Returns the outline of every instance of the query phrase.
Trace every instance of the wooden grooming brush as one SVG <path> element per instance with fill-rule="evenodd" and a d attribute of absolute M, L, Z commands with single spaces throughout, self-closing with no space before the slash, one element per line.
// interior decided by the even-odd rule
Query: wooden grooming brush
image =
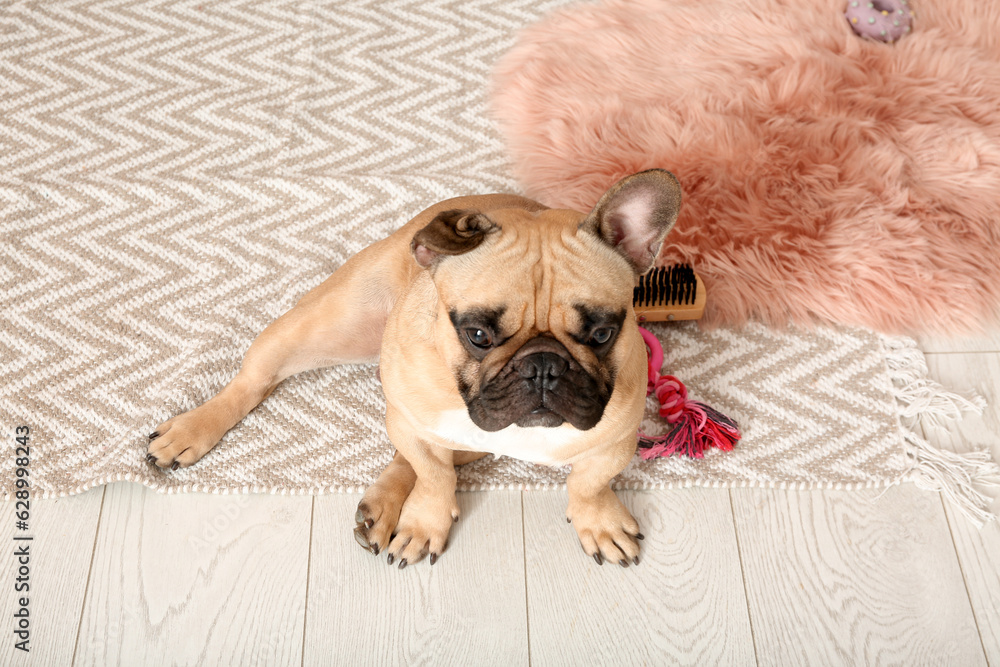
<path fill-rule="evenodd" d="M 702 317 L 706 300 L 706 291 L 704 285 L 690 265 L 677 265 L 657 267 L 640 277 L 634 290 L 633 303 L 638 323 L 660 321 L 693 320 Z"/>

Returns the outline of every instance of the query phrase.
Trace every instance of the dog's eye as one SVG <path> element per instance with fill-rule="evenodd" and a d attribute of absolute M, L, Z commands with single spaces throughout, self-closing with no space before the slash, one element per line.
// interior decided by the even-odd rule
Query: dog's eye
<path fill-rule="evenodd" d="M 491 347 L 493 342 L 491 334 L 487 331 L 480 328 L 476 328 L 472 327 L 465 330 L 466 335 L 470 343 L 476 347 L 484 349 Z"/>
<path fill-rule="evenodd" d="M 615 327 L 601 327 L 593 331 L 591 335 L 591 345 L 603 345 L 612 339 L 616 332 Z"/>

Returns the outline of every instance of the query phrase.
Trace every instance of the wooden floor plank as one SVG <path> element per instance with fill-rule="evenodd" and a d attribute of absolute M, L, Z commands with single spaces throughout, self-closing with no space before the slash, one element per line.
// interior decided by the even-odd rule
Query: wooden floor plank
<path fill-rule="evenodd" d="M 625 568 L 609 563 L 599 566 L 582 552 L 574 528 L 565 522 L 566 490 L 524 492 L 529 621 L 532 665 L 693 664 L 753 665 L 754 652 L 728 492 L 724 489 L 696 489 L 619 493 L 645 533 L 639 565 Z"/>
<path fill-rule="evenodd" d="M 925 437 L 934 445 L 963 453 L 974 447 L 991 449 L 995 460 L 1000 460 L 1000 354 L 928 354 L 928 365 L 931 377 L 951 389 L 977 392 L 987 400 L 987 408 L 982 416 L 969 415 L 945 429 L 925 428 Z M 991 665 L 1000 665 L 1000 522 L 995 520 L 981 529 L 972 524 L 958 511 L 946 503 L 945 507 L 969 596 L 972 604 L 984 649 Z M 994 501 L 993 510 L 1000 511 L 1000 502 Z M 983 491 L 997 495 L 996 487 Z"/>
<path fill-rule="evenodd" d="M 45 500 L 30 500 L 30 518 L 27 532 L 15 529 L 15 502 L 6 502 L 0 505 L 0 538 L 5 546 L 5 557 L 0 560 L 0 579 L 4 592 L 0 597 L 0 615 L 4 620 L 4 640 L 0 646 L 0 665 L 67 665 L 71 663 L 85 595 L 104 489 L 99 487 L 79 495 Z M 15 649 L 15 640 L 12 634 L 14 613 L 19 610 L 18 600 L 27 596 L 30 631 L 29 654 Z M 13 557 L 13 550 L 26 543 L 12 538 L 27 535 L 33 538 L 29 543 L 28 581 L 29 591 L 15 591 L 18 564 Z"/>
<path fill-rule="evenodd" d="M 981 529 L 971 525 L 965 517 L 952 508 L 946 508 L 969 597 L 973 607 L 982 644 L 990 665 L 1000 665 L 1000 525 L 995 521 Z"/>
<path fill-rule="evenodd" d="M 986 352 L 1000 352 L 1000 330 L 995 330 L 982 335 L 959 337 L 954 337 L 923 335 L 916 338 L 920 349 L 927 353 L 963 353 Z"/>
<path fill-rule="evenodd" d="M 258 495 L 223 496 L 206 494 L 161 495 L 134 483 L 109 484 L 92 569 L 92 583 L 85 605 L 76 652 L 76 664 L 172 665 L 189 664 L 300 665 L 304 622 L 311 498 Z"/>
<path fill-rule="evenodd" d="M 317 498 L 314 518 L 304 665 L 407 665 L 411 664 L 450 665 L 494 664 L 507 666 L 528 664 L 520 491 L 493 491 L 457 494 L 462 518 L 453 528 L 447 550 L 432 567 L 426 559 L 402 570 L 387 564 L 385 554 L 374 556 L 360 548 L 353 538 L 354 516 L 361 495 L 337 494 Z"/>
<path fill-rule="evenodd" d="M 758 657 L 760 665 L 949 664 L 968 666 L 986 664 L 939 496 L 905 483 L 878 496 L 874 491 L 795 491 L 752 489 L 733 489 L 733 503 Z"/>

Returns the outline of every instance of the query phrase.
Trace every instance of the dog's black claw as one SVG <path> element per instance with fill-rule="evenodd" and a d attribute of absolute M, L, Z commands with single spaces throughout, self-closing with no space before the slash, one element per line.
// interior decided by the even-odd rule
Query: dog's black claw
<path fill-rule="evenodd" d="M 398 567 L 400 570 L 405 569 L 408 563 L 407 559 L 403 558 L 400 562 Z"/>
<path fill-rule="evenodd" d="M 177 470 L 180 466 L 179 462 L 177 462 L 175 461 L 171 466 L 171 470 Z"/>
<path fill-rule="evenodd" d="M 567 523 L 571 523 L 571 518 L 567 517 L 566 519 Z"/>
<path fill-rule="evenodd" d="M 430 565 L 434 565 L 439 555 L 435 553 L 431 553 L 429 559 Z"/>
<path fill-rule="evenodd" d="M 156 464 L 155 463 L 156 461 L 156 457 L 152 454 L 147 454 L 146 459 L 147 462 Z"/>
<path fill-rule="evenodd" d="M 598 565 L 603 565 L 603 560 L 600 553 L 596 553 L 592 556 Z"/>
<path fill-rule="evenodd" d="M 620 559 L 619 563 L 622 567 L 627 568 L 629 565 L 628 561 L 624 559 Z"/>
<path fill-rule="evenodd" d="M 634 556 L 633 563 L 636 565 L 640 564 L 639 563 L 639 558 L 637 555 L 635 558 Z"/>
<path fill-rule="evenodd" d="M 635 537 L 639 540 L 644 540 L 644 535 L 641 533 L 637 533 Z"/>
<path fill-rule="evenodd" d="M 365 520 L 364 523 L 366 529 L 370 529 L 373 525 L 374 524 L 374 520 L 369 518 L 370 519 Z"/>
<path fill-rule="evenodd" d="M 379 555 L 380 551 L 379 545 L 377 543 L 373 543 L 371 546 L 372 552 L 375 556 Z"/>
<path fill-rule="evenodd" d="M 148 435 L 148 439 L 151 441 L 157 438 L 161 435 L 158 431 L 154 431 Z"/>
<path fill-rule="evenodd" d="M 387 559 L 387 564 L 392 565 L 395 559 L 393 554 L 389 552 Z"/>

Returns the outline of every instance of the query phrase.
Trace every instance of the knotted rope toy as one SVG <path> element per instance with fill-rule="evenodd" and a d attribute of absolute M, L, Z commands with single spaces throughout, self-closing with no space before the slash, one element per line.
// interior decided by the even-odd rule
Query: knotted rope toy
<path fill-rule="evenodd" d="M 711 447 L 730 452 L 741 436 L 736 422 L 707 405 L 688 399 L 686 386 L 672 375 L 660 375 L 659 371 L 663 364 L 664 356 L 662 347 L 655 335 L 643 328 L 638 327 L 648 350 L 648 373 L 647 396 L 654 392 L 661 406 L 659 414 L 675 427 L 670 432 L 659 436 L 649 436 L 642 432 L 638 432 L 640 455 L 645 460 L 678 453 L 694 458 L 703 458 L 705 450 Z"/>

